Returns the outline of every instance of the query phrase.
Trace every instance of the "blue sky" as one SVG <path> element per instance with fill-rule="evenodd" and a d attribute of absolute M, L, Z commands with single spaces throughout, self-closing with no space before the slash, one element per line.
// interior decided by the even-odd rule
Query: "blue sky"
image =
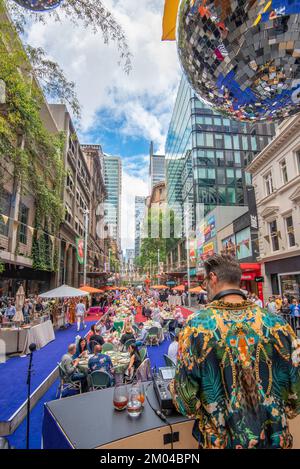
<path fill-rule="evenodd" d="M 75 82 L 77 94 L 82 107 L 82 118 L 78 134 L 82 143 L 100 143 L 105 153 L 121 156 L 123 163 L 122 212 L 122 244 L 124 248 L 133 246 L 134 228 L 134 195 L 148 195 L 149 190 L 147 178 L 150 140 L 154 142 L 155 151 L 162 154 L 180 77 L 180 72 L 175 42 L 161 42 L 164 0 L 145 0 L 138 2 L 131 0 L 106 0 L 104 2 L 124 29 L 132 56 L 132 70 L 128 76 L 119 65 L 119 56 L 116 44 L 112 42 L 105 44 L 101 33 L 95 34 L 86 28 L 76 27 L 66 18 L 62 18 L 62 24 L 50 19 L 45 23 L 32 24 L 27 33 L 28 43 L 36 47 L 43 47 L 51 58 L 58 62 L 69 79 Z"/>

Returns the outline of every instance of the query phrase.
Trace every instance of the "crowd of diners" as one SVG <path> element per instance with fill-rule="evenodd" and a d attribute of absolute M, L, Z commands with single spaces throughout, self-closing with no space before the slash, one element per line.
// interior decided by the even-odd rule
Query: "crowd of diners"
<path fill-rule="evenodd" d="M 175 365 L 177 360 L 178 340 L 179 329 L 184 326 L 185 320 L 180 307 L 168 304 L 167 298 L 157 294 L 157 292 L 148 293 L 142 292 L 136 295 L 129 289 L 126 293 L 116 294 L 109 307 L 104 308 L 105 312 L 97 323 L 92 325 L 90 329 L 84 337 L 78 337 L 78 341 L 69 345 L 67 351 L 61 359 L 61 366 L 68 378 L 74 381 L 81 381 L 83 391 L 89 391 L 89 374 L 95 371 L 104 371 L 109 374 L 111 387 L 115 382 L 115 370 L 110 355 L 103 349 L 106 343 L 111 343 L 116 351 L 128 354 L 128 365 L 124 375 L 124 382 L 131 382 L 134 378 L 136 372 L 142 362 L 140 351 L 141 347 L 145 347 L 147 343 L 148 330 L 145 326 L 149 321 L 152 325 L 162 327 L 168 323 L 173 340 L 169 346 L 168 354 Z M 83 311 L 81 323 L 85 329 L 84 317 L 87 309 L 82 308 L 83 301 L 79 300 L 75 310 Z M 123 328 L 118 331 L 115 326 L 115 322 L 121 316 L 123 320 Z M 87 364 L 87 372 L 83 372 L 79 365 L 84 358 Z M 168 315 L 168 321 L 162 316 Z M 136 320 L 137 315 L 143 320 Z"/>

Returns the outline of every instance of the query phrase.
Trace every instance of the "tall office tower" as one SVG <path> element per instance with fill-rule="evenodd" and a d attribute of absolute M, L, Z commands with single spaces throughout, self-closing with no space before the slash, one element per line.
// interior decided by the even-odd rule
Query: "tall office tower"
<path fill-rule="evenodd" d="M 165 180 L 165 157 L 166 156 L 162 155 L 153 154 L 153 142 L 151 142 L 150 146 L 150 150 L 149 175 L 151 187 L 150 188 L 150 193 L 152 190 L 154 185 L 157 183 Z"/>
<path fill-rule="evenodd" d="M 112 156 L 104 155 L 104 178 L 107 195 L 104 205 L 105 213 L 105 221 L 108 226 L 108 233 L 111 238 L 117 242 L 119 251 L 121 248 L 120 229 L 121 231 L 121 199 L 122 177 L 122 167 L 121 158 Z"/>
<path fill-rule="evenodd" d="M 246 193 L 246 186 L 251 183 L 251 177 L 243 169 L 248 162 L 270 142 L 275 132 L 274 124 L 261 124 L 257 125 L 237 122 L 216 113 L 198 99 L 183 76 L 179 88 L 170 124 L 165 147 L 167 199 L 169 206 L 178 208 L 187 202 L 193 203 L 192 218 L 195 219 L 196 204 L 203 204 L 206 214 L 218 205 L 233 205 L 242 206 L 247 204 Z"/>
<path fill-rule="evenodd" d="M 144 215 L 145 213 L 145 204 L 146 198 L 142 196 L 135 196 L 135 257 L 138 257 L 140 254 L 141 237 L 141 233 Z"/>

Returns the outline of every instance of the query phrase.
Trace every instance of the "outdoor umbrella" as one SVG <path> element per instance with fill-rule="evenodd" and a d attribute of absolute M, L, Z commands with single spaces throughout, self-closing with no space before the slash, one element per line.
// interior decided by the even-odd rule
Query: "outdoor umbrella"
<path fill-rule="evenodd" d="M 91 294 L 98 293 L 102 293 L 105 291 L 100 289 L 98 289 L 87 285 L 83 285 L 85 286 L 80 287 L 80 290 Z"/>
<path fill-rule="evenodd" d="M 169 288 L 165 285 L 155 285 L 150 287 L 152 289 L 167 289 Z"/>
<path fill-rule="evenodd" d="M 16 301 L 15 305 L 16 309 L 16 313 L 13 318 L 13 321 L 18 322 L 23 322 L 24 320 L 24 318 L 22 310 L 24 303 L 25 298 L 25 294 L 24 289 L 22 285 L 21 284 L 16 294 Z"/>
<path fill-rule="evenodd" d="M 180 285 L 175 287 L 174 286 L 173 290 L 181 292 L 185 291 L 185 287 L 184 285 Z"/>
<path fill-rule="evenodd" d="M 67 285 L 62 285 L 62 286 L 41 294 L 38 296 L 41 298 L 66 298 L 77 297 L 88 296 L 89 293 L 69 286 Z"/>
<path fill-rule="evenodd" d="M 197 287 L 192 288 L 188 291 L 191 293 L 200 293 L 204 291 L 202 287 L 201 286 L 197 286 Z"/>

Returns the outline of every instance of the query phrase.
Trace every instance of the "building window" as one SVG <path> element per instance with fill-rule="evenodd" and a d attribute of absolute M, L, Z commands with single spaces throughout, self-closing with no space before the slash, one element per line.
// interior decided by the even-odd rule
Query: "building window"
<path fill-rule="evenodd" d="M 217 149 L 222 149 L 223 147 L 223 135 L 221 134 L 217 134 L 216 132 L 215 137 L 215 145 Z"/>
<path fill-rule="evenodd" d="M 229 188 L 227 189 L 228 197 L 228 203 L 231 204 L 236 204 L 236 192 L 234 188 Z"/>
<path fill-rule="evenodd" d="M 20 204 L 19 213 L 19 223 L 20 221 L 19 230 L 19 242 L 23 244 L 27 244 L 27 229 L 28 219 L 29 209 L 22 203 Z"/>
<path fill-rule="evenodd" d="M 70 207 L 66 204 L 65 209 L 65 221 L 69 223 L 70 225 L 72 222 L 72 212 Z"/>
<path fill-rule="evenodd" d="M 300 151 L 299 149 L 296 153 L 297 165 L 298 173 L 300 173 Z"/>
<path fill-rule="evenodd" d="M 212 147 L 214 146 L 214 142 L 213 135 L 212 133 L 206 133 L 206 146 L 208 147 Z"/>
<path fill-rule="evenodd" d="M 287 235 L 288 241 L 288 245 L 289 247 L 293 247 L 296 245 L 294 232 L 293 219 L 292 214 L 285 219 L 286 225 Z"/>
<path fill-rule="evenodd" d="M 3 189 L 0 193 L 0 213 L 8 217 L 9 215 L 10 208 L 11 194 L 8 192 L 4 190 Z M 0 235 L 7 236 L 8 236 L 9 223 L 8 219 L 6 223 L 5 224 L 3 220 L 1 215 L 0 217 Z"/>
<path fill-rule="evenodd" d="M 232 140 L 231 135 L 224 135 L 224 143 L 225 149 L 232 149 Z"/>
<path fill-rule="evenodd" d="M 288 178 L 287 167 L 286 161 L 285 159 L 281 161 L 280 164 L 282 179 L 283 184 L 286 184 L 288 182 Z"/>
<path fill-rule="evenodd" d="M 272 251 L 278 251 L 279 249 L 279 240 L 277 226 L 277 221 L 275 220 L 270 223 L 269 224 L 270 233 L 271 239 Z"/>
<path fill-rule="evenodd" d="M 74 190 L 74 181 L 71 175 L 69 174 L 68 173 L 67 178 L 66 184 L 67 186 L 71 191 L 72 193 Z"/>
<path fill-rule="evenodd" d="M 270 172 L 264 176 L 264 180 L 265 184 L 266 194 L 267 196 L 273 193 L 274 190 L 273 185 L 272 173 Z"/>

